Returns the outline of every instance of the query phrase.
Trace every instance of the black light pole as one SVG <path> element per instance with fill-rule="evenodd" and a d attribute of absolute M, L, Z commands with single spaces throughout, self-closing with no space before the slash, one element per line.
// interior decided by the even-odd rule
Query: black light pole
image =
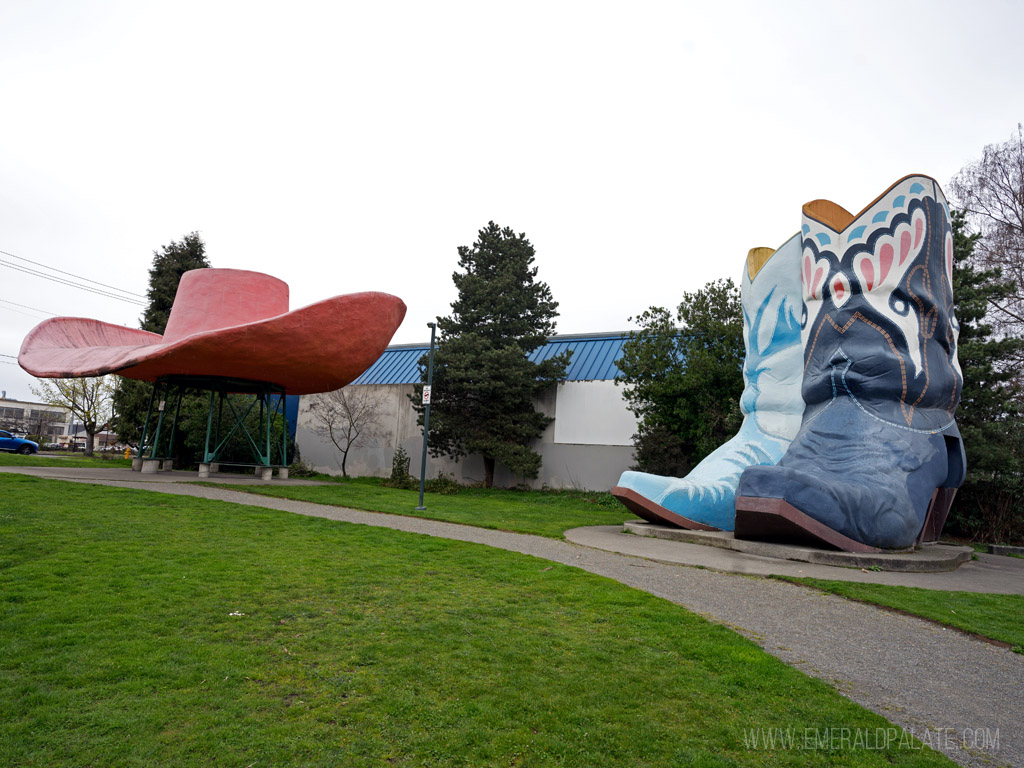
<path fill-rule="evenodd" d="M 419 495 L 419 506 L 414 509 L 418 511 L 424 511 L 424 492 L 429 426 L 434 347 L 436 324 L 431 322 L 427 324 L 431 330 L 430 346 L 428 360 L 428 373 L 427 382 L 424 388 L 423 402 L 425 406 L 423 438 Z"/>

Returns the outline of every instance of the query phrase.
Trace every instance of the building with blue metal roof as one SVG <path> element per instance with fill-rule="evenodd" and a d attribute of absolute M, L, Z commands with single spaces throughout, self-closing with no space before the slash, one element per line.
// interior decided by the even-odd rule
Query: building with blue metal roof
<path fill-rule="evenodd" d="M 571 350 L 572 354 L 565 379 L 538 398 L 537 408 L 555 419 L 532 447 L 542 455 L 540 477 L 528 482 L 535 487 L 610 489 L 633 462 L 632 437 L 636 430 L 636 418 L 629 412 L 615 379 L 628 332 L 554 336 L 529 356 L 536 363 Z M 380 425 L 375 441 L 349 451 L 346 465 L 350 474 L 384 476 L 390 474 L 393 454 L 400 444 L 409 456 L 420 457 L 423 434 L 409 398 L 421 378 L 419 362 L 429 351 L 428 343 L 390 346 L 350 387 L 381 402 Z M 304 461 L 320 471 L 338 473 L 337 449 L 316 431 L 308 404 L 310 395 L 301 397 L 297 443 Z M 427 477 L 434 477 L 441 471 L 469 484 L 483 479 L 483 462 L 480 456 L 471 456 L 457 462 L 446 458 L 428 457 Z M 494 482 L 500 485 L 516 485 L 523 482 L 498 465 Z"/>
<path fill-rule="evenodd" d="M 554 336 L 543 346 L 535 350 L 528 358 L 536 364 L 570 350 L 572 354 L 565 381 L 601 381 L 614 380 L 619 373 L 617 362 L 621 357 L 623 344 L 629 337 L 628 333 L 610 333 Z M 354 385 L 416 384 L 422 381 L 418 361 L 429 352 L 429 344 L 391 345 L 370 368 L 354 381 Z"/>

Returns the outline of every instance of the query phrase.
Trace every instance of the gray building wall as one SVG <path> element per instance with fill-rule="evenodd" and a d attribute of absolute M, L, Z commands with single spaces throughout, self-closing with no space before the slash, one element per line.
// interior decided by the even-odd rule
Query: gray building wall
<path fill-rule="evenodd" d="M 619 477 L 633 462 L 633 451 L 630 439 L 635 424 L 619 396 L 618 405 L 604 393 L 602 412 L 583 413 L 578 405 L 582 397 L 592 398 L 595 390 L 613 386 L 613 382 L 563 382 L 546 391 L 537 402 L 538 409 L 556 419 L 532 446 L 543 458 L 539 477 L 526 483 L 532 488 L 608 490 L 615 485 Z M 350 476 L 386 476 L 390 474 L 394 452 L 400 444 L 412 459 L 410 472 L 418 478 L 422 447 L 422 434 L 409 398 L 413 391 L 413 384 L 366 386 L 383 396 L 382 435 L 368 445 L 350 450 L 346 464 Z M 330 474 L 340 474 L 340 453 L 329 440 L 316 434 L 309 406 L 309 395 L 300 397 L 296 441 L 303 461 L 317 470 Z M 461 483 L 470 484 L 484 481 L 483 458 L 475 454 L 456 462 L 446 457 L 434 458 L 428 454 L 426 477 L 433 478 L 440 472 L 448 473 Z M 611 436 L 606 429 L 601 433 L 604 444 L 555 442 L 559 401 L 572 423 L 560 425 L 559 433 L 582 436 L 575 439 L 586 440 L 587 425 L 580 420 L 603 420 L 618 425 Z M 503 487 L 523 483 L 499 464 L 495 472 L 495 484 Z"/>

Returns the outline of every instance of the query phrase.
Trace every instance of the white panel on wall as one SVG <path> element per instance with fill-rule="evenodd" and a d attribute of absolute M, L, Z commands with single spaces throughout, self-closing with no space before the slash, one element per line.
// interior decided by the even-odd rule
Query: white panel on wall
<path fill-rule="evenodd" d="M 612 381 L 579 381 L 559 384 L 557 388 L 556 417 L 554 424 L 554 443 L 619 446 L 632 445 L 632 435 L 636 432 L 637 420 L 626 408 L 626 404 L 622 396 L 623 389 Z"/>

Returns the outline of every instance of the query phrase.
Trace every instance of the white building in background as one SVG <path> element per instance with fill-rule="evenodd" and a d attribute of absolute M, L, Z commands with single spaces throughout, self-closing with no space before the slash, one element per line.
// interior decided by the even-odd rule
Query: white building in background
<path fill-rule="evenodd" d="M 565 380 L 551 387 L 537 402 L 538 409 L 555 419 L 532 446 L 543 458 L 539 478 L 529 482 L 532 487 L 608 490 L 615 485 L 621 473 L 633 464 L 632 436 L 636 432 L 637 420 L 626 408 L 621 389 L 614 382 L 627 333 L 555 336 L 530 356 L 536 363 L 569 350 L 573 351 Z M 418 476 L 423 436 L 409 398 L 420 379 L 418 360 L 428 352 L 428 345 L 399 345 L 388 348 L 382 356 L 349 387 L 373 387 L 384 399 L 383 436 L 369 446 L 350 450 L 346 465 L 349 476 L 388 476 L 391 471 L 393 455 L 400 444 L 412 459 L 411 473 Z M 332 442 L 315 434 L 308 396 L 301 396 L 295 440 L 303 461 L 323 473 L 340 474 L 340 456 Z M 450 474 L 461 483 L 481 482 L 485 476 L 482 457 L 474 454 L 458 462 L 427 456 L 427 478 L 436 477 L 439 471 Z M 499 464 L 495 472 L 495 484 L 506 486 L 521 482 Z"/>
<path fill-rule="evenodd" d="M 21 436 L 29 434 L 42 436 L 52 443 L 66 444 L 72 431 L 72 417 L 70 411 L 66 408 L 43 403 L 7 399 L 5 391 L 0 399 L 0 428 Z"/>

